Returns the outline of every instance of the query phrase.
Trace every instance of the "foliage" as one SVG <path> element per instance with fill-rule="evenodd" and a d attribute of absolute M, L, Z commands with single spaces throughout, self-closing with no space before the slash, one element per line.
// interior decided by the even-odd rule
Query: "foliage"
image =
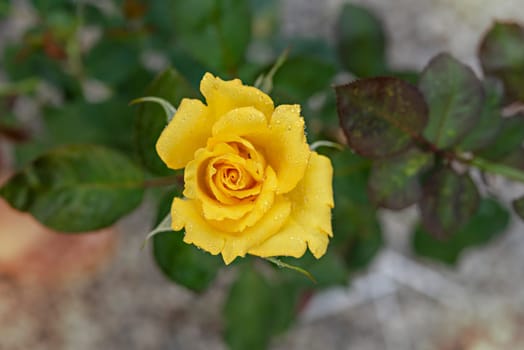
<path fill-rule="evenodd" d="M 437 237 L 452 239 L 471 219 L 477 211 L 480 198 L 476 183 L 471 179 L 470 172 L 476 167 L 483 172 L 494 172 L 522 182 L 524 178 L 518 169 L 495 163 L 498 159 L 521 150 L 523 138 L 520 115 L 503 118 L 502 88 L 498 81 L 488 78 L 482 83 L 471 69 L 448 54 L 439 54 L 431 60 L 423 71 L 417 86 L 406 83 L 398 78 L 367 78 L 336 87 L 338 111 L 342 128 L 346 135 L 350 147 L 356 152 L 373 160 L 373 171 L 369 180 L 370 197 L 377 205 L 386 208 L 399 209 L 417 202 L 420 209 L 422 225 L 427 231 Z M 492 37 L 492 32 L 504 31 L 513 26 L 499 23 L 488 34 L 481 49 L 481 59 L 485 59 L 485 45 L 501 45 L 505 37 Z M 513 77 L 519 77 L 519 67 L 508 65 Z M 505 90 L 510 89 L 509 82 L 502 80 Z M 514 206 L 518 214 L 520 208 L 518 199 Z M 466 171 L 459 172 L 459 165 L 466 166 Z M 519 43 L 515 42 L 513 49 L 517 51 Z"/>
<path fill-rule="evenodd" d="M 333 215 L 334 236 L 327 254 L 318 261 L 308 254 L 301 259 L 281 258 L 282 262 L 311 271 L 318 283 L 314 285 L 297 272 L 279 269 L 266 261 L 247 258 L 234 265 L 238 275 L 229 292 L 224 309 L 224 338 L 232 349 L 266 349 L 271 337 L 285 330 L 295 318 L 302 301 L 312 290 L 346 283 L 351 275 L 365 268 L 384 244 L 376 208 L 401 209 L 416 204 L 420 210 L 420 223 L 411 237 L 415 254 L 452 265 L 466 249 L 486 243 L 504 231 L 509 221 L 509 212 L 494 198 L 483 198 L 474 174 L 498 174 L 524 183 L 524 114 L 508 113 L 506 106 L 524 103 L 524 26 L 514 23 L 496 22 L 480 42 L 479 57 L 485 78 L 479 79 L 471 69 L 446 52 L 433 57 L 422 72 L 395 69 L 387 61 L 387 36 L 379 19 L 366 9 L 346 4 L 340 11 L 334 45 L 323 41 L 280 37 L 271 14 L 277 2 L 239 0 L 157 1 L 130 0 L 112 1 L 115 11 L 96 6 L 96 2 L 33 1 L 38 19 L 20 41 L 6 44 L 1 62 L 9 82 L 0 88 L 0 140 L 12 142 L 18 171 L 0 189 L 0 195 L 16 209 L 27 212 L 57 231 L 77 233 L 109 226 L 141 204 L 144 192 L 157 195 L 161 190 L 156 223 L 161 222 L 169 210 L 173 196 L 182 192 L 181 174 L 164 167 L 153 147 L 169 117 L 160 106 L 147 102 L 131 108 L 128 103 L 143 96 L 158 98 L 176 107 L 184 97 L 198 97 L 198 83 L 206 70 L 225 78 L 240 77 L 251 84 L 261 74 L 276 103 L 300 103 L 307 126 L 309 141 L 326 140 L 342 143 L 341 129 L 350 148 L 341 152 L 320 148 L 333 161 L 335 204 Z M 208 289 L 223 265 L 221 260 L 182 242 L 184 232 L 164 231 L 152 237 L 152 253 L 160 270 L 171 281 L 198 293 Z M 16 117 L 13 106 L 19 97 L 31 98 L 38 108 L 38 119 L 29 121 Z M 94 27 L 100 29 L 100 36 L 89 45 L 77 40 L 83 29 Z M 331 88 L 330 84 L 341 71 L 361 79 Z M 524 219 L 524 195 L 513 202 L 513 210 Z M 274 57 L 263 60 L 250 50 L 261 46 Z M 284 59 L 272 74 L 266 74 L 285 50 Z M 0 14 L 9 12 L 0 5 Z"/>
<path fill-rule="evenodd" d="M 16 209 L 29 212 L 45 225 L 58 231 L 71 232 L 85 232 L 109 226 L 140 204 L 143 191 L 140 187 L 142 180 L 142 173 L 133 163 L 117 152 L 99 146 L 89 145 L 72 145 L 67 147 L 57 148 L 37 158 L 13 176 L 0 190 L 0 195 Z"/>
<path fill-rule="evenodd" d="M 438 260 L 448 264 L 452 264 L 456 263 L 460 255 L 466 248 L 484 244 L 501 233 L 506 229 L 509 222 L 509 212 L 496 201 L 491 198 L 485 198 L 480 202 L 478 211 L 475 214 L 461 229 L 457 231 L 447 240 L 440 240 L 427 233 L 422 227 L 418 227 L 415 232 L 413 239 L 413 245 L 414 249 L 419 255 Z"/>

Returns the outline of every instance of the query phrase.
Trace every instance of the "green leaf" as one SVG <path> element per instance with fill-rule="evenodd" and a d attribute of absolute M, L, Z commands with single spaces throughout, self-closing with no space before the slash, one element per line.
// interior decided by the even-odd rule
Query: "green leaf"
<path fill-rule="evenodd" d="M 457 146 L 461 151 L 474 151 L 487 146 L 495 140 L 502 126 L 503 122 L 500 109 L 503 95 L 503 88 L 497 80 L 492 80 L 488 79 L 483 82 L 483 89 L 485 98 L 478 122 L 468 131 Z"/>
<path fill-rule="evenodd" d="M 329 245 L 340 254 L 349 270 L 354 271 L 364 268 L 368 264 L 383 245 L 383 240 L 380 225 L 377 218 L 376 208 L 370 202 L 367 194 L 366 187 L 368 180 L 369 169 L 371 165 L 369 160 L 347 152 L 338 152 L 331 157 L 334 168 L 334 177 L 333 181 L 335 201 L 335 207 L 333 211 L 333 227 L 334 235 Z M 318 275 L 321 284 L 321 275 Z M 315 272 L 311 271 L 316 276 Z"/>
<path fill-rule="evenodd" d="M 348 149 L 341 152 L 330 150 L 325 150 L 332 162 L 334 170 L 333 182 L 335 202 L 335 211 L 338 204 L 337 199 L 354 202 L 358 205 L 366 206 L 370 204 L 366 188 L 372 163 L 369 159 L 365 158 L 353 153 Z"/>
<path fill-rule="evenodd" d="M 159 226 L 161 223 L 171 211 L 172 203 L 175 197 L 182 197 L 183 185 L 179 186 L 174 186 L 167 190 L 164 188 L 161 189 L 159 195 L 160 195 L 157 212 L 154 222 L 154 226 Z"/>
<path fill-rule="evenodd" d="M 197 0 L 192 2 L 182 1 L 175 2 L 173 12 L 173 24 L 175 28 L 178 44 L 201 62 L 217 71 L 223 73 L 235 71 L 244 60 L 245 53 L 251 37 L 251 13 L 249 0 Z"/>
<path fill-rule="evenodd" d="M 313 108 L 308 108 L 303 112 L 307 128 L 308 133 L 307 137 L 309 142 L 313 142 L 321 140 L 330 140 L 339 142 L 341 129 L 337 111 L 336 100 L 336 95 L 332 93 L 333 92 L 327 89 L 324 92 L 318 95 L 322 100 L 320 100 L 320 105 Z"/>
<path fill-rule="evenodd" d="M 32 4 L 38 12 L 42 15 L 47 15 L 51 14 L 56 11 L 68 9 L 69 10 L 73 9 L 73 2 L 69 0 L 32 0 Z"/>
<path fill-rule="evenodd" d="M 358 232 L 350 237 L 343 248 L 343 256 L 346 264 L 351 272 L 356 272 L 367 267 L 376 255 L 384 245 L 384 240 L 379 222 L 376 217 L 376 211 L 373 216 L 369 211 L 362 214 L 369 216 L 367 217 L 365 226 L 361 223 L 356 227 L 360 226 L 364 228 L 364 231 Z M 355 215 L 351 219 L 356 220 Z"/>
<path fill-rule="evenodd" d="M 284 66 L 275 74 L 274 88 L 271 95 L 276 104 L 301 104 L 302 114 L 308 126 L 308 140 L 313 141 L 322 138 L 336 139 L 333 135 L 339 135 L 340 128 L 336 111 L 336 96 L 331 92 L 332 83 L 338 69 L 338 64 L 334 50 L 325 40 L 297 38 L 291 38 L 277 42 L 277 50 L 290 50 L 290 57 Z M 326 134 L 321 135 L 324 131 Z"/>
<path fill-rule="evenodd" d="M 386 40 L 383 28 L 380 20 L 369 11 L 361 7 L 349 4 L 345 4 L 338 19 L 337 28 L 337 38 L 336 40 L 340 59 L 345 68 L 357 76 L 362 77 L 369 77 L 383 74 L 386 70 Z"/>
<path fill-rule="evenodd" d="M 225 338 L 231 350 L 243 350 L 247 349 L 256 350 L 262 350 L 267 349 L 270 338 L 273 332 L 273 314 L 279 309 L 275 308 L 275 301 L 279 301 L 273 299 L 272 287 L 264 277 L 251 267 L 247 266 L 241 270 L 239 277 L 232 286 L 230 292 L 226 301 L 224 313 L 225 319 Z"/>
<path fill-rule="evenodd" d="M 337 52 L 333 46 L 325 40 L 318 38 L 292 37 L 287 38 L 281 37 L 274 39 L 274 44 L 277 52 L 288 49 L 291 49 L 291 56 L 301 57 L 305 56 L 308 57 L 312 57 L 325 62 L 328 62 L 336 66 L 338 66 Z"/>
<path fill-rule="evenodd" d="M 334 248 L 330 248 L 322 258 L 316 259 L 310 254 L 305 255 L 303 259 L 303 266 L 316 278 L 316 288 L 326 288 L 334 286 L 342 286 L 347 284 L 349 279 L 349 271 L 343 259 L 340 255 L 336 254 Z"/>
<path fill-rule="evenodd" d="M 19 81 L 13 82 L 3 83 L 0 86 L 0 97 L 14 95 L 21 95 L 28 94 L 36 90 L 40 81 L 38 78 L 26 78 Z"/>
<path fill-rule="evenodd" d="M 264 83 L 265 86 L 256 85 L 259 79 L 263 73 L 268 73 L 273 67 L 269 68 L 267 65 L 260 62 L 251 62 L 249 61 L 242 64 L 238 69 L 235 74 L 235 78 L 237 78 L 246 83 L 254 86 L 267 93 L 266 89 L 267 85 Z"/>
<path fill-rule="evenodd" d="M 382 207 L 396 210 L 404 208 L 417 202 L 422 197 L 422 187 L 418 176 L 433 165 L 434 159 L 433 154 L 423 152 L 417 149 L 413 148 L 404 153 L 389 159 L 377 160 L 373 163 L 371 174 L 368 185 L 370 199 L 376 204 Z"/>
<path fill-rule="evenodd" d="M 43 133 L 35 136 L 33 142 L 20 145 L 16 148 L 17 163 L 24 164 L 40 154 L 57 146 L 76 143 L 86 143 L 99 144 L 115 148 L 124 151 L 131 151 L 133 142 L 132 137 L 132 114 L 127 101 L 118 98 L 114 98 L 101 103 L 91 104 L 84 101 L 76 101 L 66 104 L 59 108 L 44 108 L 44 118 L 45 124 Z"/>
<path fill-rule="evenodd" d="M 152 250 L 154 259 L 157 265 L 166 277 L 172 281 L 196 292 L 202 292 L 207 289 L 209 285 L 214 279 L 220 268 L 224 266 L 222 259 L 218 256 L 214 256 L 194 246 L 183 242 L 184 231 L 175 232 L 169 227 L 164 229 L 163 232 L 155 234 L 152 238 Z M 163 219 L 169 216 L 170 210 L 174 197 L 180 197 L 182 194 L 182 189 L 175 186 L 162 194 L 159 202 L 157 215 L 155 221 L 155 225 L 159 231 L 161 229 Z"/>
<path fill-rule="evenodd" d="M 237 280 L 233 283 L 226 301 L 224 310 L 225 324 L 225 339 L 231 350 L 240 349 L 267 349 L 271 337 L 282 332 L 288 328 L 296 316 L 302 296 L 310 291 L 311 283 L 306 280 L 308 290 L 302 284 L 304 279 L 299 276 L 299 282 L 295 279 L 297 274 L 289 271 L 280 273 L 270 280 L 266 278 L 250 265 L 243 265 Z"/>
<path fill-rule="evenodd" d="M 46 13 L 44 19 L 45 23 L 44 27 L 51 29 L 52 33 L 58 38 L 66 38 L 74 33 L 78 20 L 78 5 L 68 0 L 51 1 L 55 6 L 61 1 L 63 1 L 63 6 L 50 9 L 48 13 Z"/>
<path fill-rule="evenodd" d="M 56 86 L 65 90 L 66 94 L 79 97 L 82 93 L 79 82 L 70 75 L 65 72 L 61 62 L 51 58 L 45 54 L 41 48 L 33 46 L 25 42 L 11 46 L 7 46 L 4 50 L 2 63 L 2 67 L 11 81 L 19 81 L 25 79 L 33 79 L 37 76 L 40 80 L 49 82 Z"/>
<path fill-rule="evenodd" d="M 99 43 L 86 54 L 84 66 L 86 67 L 88 76 L 95 78 L 109 85 L 114 86 L 120 84 L 128 78 L 135 71 L 136 67 L 140 65 L 140 52 L 138 44 L 125 36 L 119 39 L 108 33 L 104 33 L 105 39 L 98 42 Z"/>
<path fill-rule="evenodd" d="M 512 152 L 508 154 L 502 158 L 498 161 L 499 163 L 516 169 L 524 171 L 524 149 L 523 147 L 519 147 Z"/>
<path fill-rule="evenodd" d="M 1 3 L 0 6 L 0 20 L 5 20 L 9 13 L 11 4 L 9 3 Z"/>
<path fill-rule="evenodd" d="M 271 286 L 272 300 L 273 302 L 271 320 L 271 329 L 273 335 L 277 335 L 287 330 L 293 323 L 297 316 L 299 310 L 301 299 L 304 295 L 304 294 L 309 292 L 311 285 L 304 287 L 291 279 L 290 280 L 283 279 L 273 282 Z"/>
<path fill-rule="evenodd" d="M 136 66 L 119 84 L 113 87 L 113 92 L 115 92 L 120 98 L 124 99 L 128 102 L 138 96 L 144 92 L 144 87 L 147 87 L 155 77 L 156 73 L 153 73 L 145 68 L 141 66 Z"/>
<path fill-rule="evenodd" d="M 214 279 L 219 269 L 224 266 L 220 258 L 199 249 L 193 245 L 183 242 L 184 231 L 175 232 L 171 231 L 157 234 L 153 238 L 153 253 L 155 261 L 165 276 L 176 283 L 184 286 L 189 289 L 198 292 L 204 291 Z"/>
<path fill-rule="evenodd" d="M 147 11 L 144 14 L 144 23 L 147 28 L 152 30 L 153 34 L 150 39 L 156 44 L 154 49 L 165 49 L 166 43 L 173 37 L 173 15 L 172 17 L 174 1 L 170 0 L 156 0 L 154 1 L 148 1 L 146 7 Z"/>
<path fill-rule="evenodd" d="M 200 83 L 202 78 L 206 72 L 210 72 L 212 69 L 206 66 L 197 60 L 188 52 L 178 46 L 174 45 L 169 51 L 169 56 L 173 66 L 178 72 L 184 76 L 195 91 L 199 91 Z"/>
<path fill-rule="evenodd" d="M 438 172 L 434 173 L 427 181 L 423 196 L 419 204 L 422 218 L 422 224 L 426 230 L 438 237 L 446 237 L 454 234 L 466 224 L 477 209 L 479 201 L 479 194 L 476 185 L 468 174 L 460 175 L 449 169 L 443 169 Z"/>
<path fill-rule="evenodd" d="M 510 101 L 517 100 L 524 101 L 524 27 L 514 23 L 507 23 L 497 22 L 491 28 L 482 40 L 479 51 L 479 56 L 483 70 L 487 75 L 496 77 L 502 80 L 504 84 L 506 93 Z"/>
<path fill-rule="evenodd" d="M 441 149 L 448 148 L 458 143 L 463 137 L 475 124 L 479 119 L 482 106 L 483 96 L 482 86 L 472 70 L 448 54 L 439 54 L 431 60 L 424 70 L 419 83 L 419 87 L 423 93 L 429 108 L 429 121 L 424 132 L 425 138 Z"/>
<path fill-rule="evenodd" d="M 260 74 L 257 78 L 254 84 L 255 87 L 258 88 L 267 94 L 270 94 L 273 89 L 273 81 L 275 73 L 278 71 L 288 58 L 289 53 L 289 49 L 285 49 L 275 61 L 269 70 L 265 73 Z"/>
<path fill-rule="evenodd" d="M 521 197 L 517 199 L 512 202 L 513 208 L 520 218 L 524 220 L 524 196 Z"/>
<path fill-rule="evenodd" d="M 285 63 L 281 66 L 274 76 L 272 96 L 276 104 L 293 103 L 305 103 L 307 99 L 315 93 L 323 90 L 328 87 L 332 79 L 336 72 L 336 67 L 331 63 L 321 59 L 311 56 L 294 56 L 287 59 Z"/>
<path fill-rule="evenodd" d="M 58 145 L 74 143 L 97 143 L 127 151 L 132 150 L 132 117 L 131 110 L 128 105 L 127 101 L 118 98 L 114 98 L 101 103 L 87 103 L 83 101 L 79 101 L 68 104 L 59 108 L 50 108 L 45 111 L 45 121 L 49 138 L 53 145 Z"/>
<path fill-rule="evenodd" d="M 386 73 L 387 76 L 390 76 L 398 78 L 408 82 L 412 84 L 417 85 L 419 81 L 420 77 L 420 72 L 412 70 L 391 70 Z"/>
<path fill-rule="evenodd" d="M 155 145 L 160 134 L 167 124 L 166 119 L 166 113 L 160 106 L 153 104 L 143 104 L 138 107 L 138 112 L 135 121 L 135 146 L 140 161 L 143 166 L 154 174 L 163 175 L 172 173 L 161 160 L 156 152 Z M 145 95 L 161 98 L 169 102 L 174 106 L 178 106 L 182 98 L 187 97 L 194 97 L 197 93 L 178 72 L 170 68 L 161 73 L 151 84 L 145 91 Z"/>
<path fill-rule="evenodd" d="M 311 254 L 306 254 L 304 261 L 311 260 L 307 267 L 316 280 L 316 288 L 326 288 L 334 286 L 342 286 L 347 285 L 349 278 L 349 270 L 345 263 L 344 259 L 339 254 L 335 253 L 335 248 L 330 248 L 326 253 L 326 254 L 319 259 L 315 259 Z"/>
<path fill-rule="evenodd" d="M 288 279 L 293 281 L 298 286 L 311 289 L 312 288 L 318 289 L 330 287 L 336 285 L 344 285 L 348 283 L 349 273 L 344 261 L 340 255 L 336 253 L 334 248 L 330 242 L 330 247 L 324 256 L 319 259 L 314 258 L 309 252 L 299 259 L 287 257 L 281 257 L 281 261 L 298 267 L 310 273 L 314 278 L 315 285 L 309 280 L 295 271 L 288 271 L 285 273 Z"/>
<path fill-rule="evenodd" d="M 75 10 L 74 15 L 80 14 L 81 18 L 76 18 L 77 22 L 79 19 L 83 25 L 95 25 L 106 28 L 109 27 L 115 27 L 122 26 L 126 19 L 124 17 L 121 10 L 117 8 L 117 11 L 109 11 L 98 4 L 89 2 L 80 3 L 71 1 L 72 0 L 65 0 L 71 3 L 75 4 Z M 116 0 L 115 4 L 119 7 L 122 6 Z M 81 11 L 77 12 L 79 4 L 81 7 Z"/>
<path fill-rule="evenodd" d="M 483 199 L 480 203 L 478 211 L 468 222 L 464 227 L 451 236 L 444 240 L 435 238 L 419 226 L 413 235 L 412 242 L 414 250 L 418 255 L 426 257 L 449 264 L 455 264 L 463 251 L 469 248 L 485 244 L 506 230 L 510 217 L 508 211 L 493 199 Z"/>
<path fill-rule="evenodd" d="M 137 167 L 121 154 L 101 146 L 85 145 L 75 145 L 55 149 L 38 158 L 13 176 L 0 190 L 0 194 L 16 209 L 30 213 L 43 224 L 58 231 L 69 232 L 82 232 L 94 230 L 109 226 L 138 206 L 142 200 L 143 191 L 141 187 L 143 179 L 142 173 Z"/>
<path fill-rule="evenodd" d="M 338 115 L 349 145 L 355 152 L 368 157 L 385 157 L 400 153 L 413 145 L 414 141 L 418 139 L 427 122 L 427 107 L 423 97 L 417 88 L 397 78 L 380 77 L 359 80 L 349 84 L 336 87 Z"/>
<path fill-rule="evenodd" d="M 494 161 L 498 161 L 502 158 L 508 156 L 520 148 L 524 139 L 524 114 L 519 114 L 509 118 L 503 118 L 500 129 L 498 132 L 494 141 L 482 149 L 477 151 L 476 154 L 483 158 Z"/>

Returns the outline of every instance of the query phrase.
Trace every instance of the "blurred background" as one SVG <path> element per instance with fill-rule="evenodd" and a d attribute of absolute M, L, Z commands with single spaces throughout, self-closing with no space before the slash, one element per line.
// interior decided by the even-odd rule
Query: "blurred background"
<path fill-rule="evenodd" d="M 208 290 L 199 295 L 168 281 L 155 265 L 148 249 L 139 250 L 154 218 L 154 204 L 147 200 L 138 210 L 115 226 L 92 235 L 66 236 L 53 234 L 25 214 L 16 213 L 0 200 L 0 350 L 50 349 L 227 349 L 221 335 L 224 327 L 222 308 L 236 269 L 224 269 Z M 210 53 L 186 43 L 185 52 L 195 49 L 196 63 L 180 51 L 164 47 L 172 27 L 184 31 L 175 24 L 162 21 L 163 1 L 87 1 L 79 12 L 57 9 L 55 1 L 0 0 L 0 117 L 12 127 L 11 142 L 0 141 L 0 179 L 43 150 L 58 144 L 79 141 L 95 141 L 127 152 L 134 132 L 130 127 L 134 112 L 127 102 L 140 96 L 156 74 L 170 64 L 189 75 L 188 80 L 199 80 L 202 63 Z M 388 350 L 431 349 L 512 350 L 524 347 L 524 224 L 513 219 L 508 229 L 485 246 L 465 250 L 451 265 L 415 256 L 409 238 L 416 221 L 416 209 L 409 208 L 400 212 L 379 211 L 384 243 L 369 265 L 353 274 L 346 285 L 325 289 L 306 300 L 298 311 L 298 320 L 288 331 L 272 339 L 270 349 L 327 349 Z M 362 0 L 350 2 L 367 7 L 381 20 L 388 38 L 387 53 L 391 66 L 400 71 L 421 70 L 433 55 L 446 50 L 481 73 L 476 55 L 480 38 L 496 19 L 524 23 L 524 0 L 489 1 L 485 0 Z M 263 67 L 267 67 L 283 49 L 311 50 L 322 56 L 325 49 L 319 42 L 333 44 L 343 0 L 311 1 L 305 0 L 253 1 L 252 41 L 247 51 L 248 64 L 238 72 L 226 61 L 211 68 L 252 82 Z M 524 188 L 493 177 L 491 189 L 504 199 Z M 115 114 L 128 115 L 116 121 L 105 134 L 97 128 L 98 119 Z M 189 1 L 180 6 L 187 11 L 180 17 L 197 18 L 200 10 Z M 348 81 L 348 75 L 338 74 L 326 83 Z M 87 123 L 77 116 L 91 116 Z M 17 127 L 20 122 L 31 130 Z"/>

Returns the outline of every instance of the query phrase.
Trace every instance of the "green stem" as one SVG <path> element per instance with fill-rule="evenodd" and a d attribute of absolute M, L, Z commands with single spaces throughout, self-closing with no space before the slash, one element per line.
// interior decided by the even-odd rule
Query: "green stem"
<path fill-rule="evenodd" d="M 524 183 L 524 172 L 514 168 L 506 166 L 502 164 L 495 163 L 485 160 L 481 158 L 474 158 L 470 160 L 469 159 L 468 163 L 482 170 L 493 173 L 497 174 L 502 175 L 510 179 Z"/>
<path fill-rule="evenodd" d="M 318 283 L 310 272 L 297 266 L 291 265 L 284 262 L 274 257 L 265 257 L 264 259 L 272 263 L 281 268 L 287 268 L 300 273 L 302 274 L 314 283 Z"/>
<path fill-rule="evenodd" d="M 78 1 L 76 8 L 76 13 L 74 30 L 70 33 L 68 38 L 66 42 L 67 62 L 71 75 L 79 80 L 83 80 L 84 76 L 84 69 L 81 49 L 79 41 L 79 33 L 83 26 L 84 22 L 84 5 L 83 1 Z"/>
<path fill-rule="evenodd" d="M 29 93 L 36 89 L 37 85 L 39 84 L 40 80 L 36 78 L 29 78 L 18 81 L 10 83 L 5 85 L 0 85 L 0 96 L 3 96 L 13 94 L 24 94 Z"/>

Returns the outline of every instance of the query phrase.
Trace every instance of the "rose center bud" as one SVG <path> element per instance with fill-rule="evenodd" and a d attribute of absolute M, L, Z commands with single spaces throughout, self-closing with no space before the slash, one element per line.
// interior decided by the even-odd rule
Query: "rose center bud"
<path fill-rule="evenodd" d="M 225 186 L 229 188 L 230 189 L 239 189 L 245 186 L 242 182 L 242 174 L 240 170 L 235 168 L 227 168 L 226 170 L 222 172 L 222 181 L 224 182 Z"/>
<path fill-rule="evenodd" d="M 250 202 L 254 201 L 260 192 L 264 176 L 265 160 L 263 156 L 247 141 L 242 139 L 238 141 L 220 143 L 214 146 L 215 150 L 221 150 L 218 155 L 212 158 L 207 165 L 207 181 L 208 189 L 213 198 L 223 204 L 238 204 L 244 202 Z"/>

